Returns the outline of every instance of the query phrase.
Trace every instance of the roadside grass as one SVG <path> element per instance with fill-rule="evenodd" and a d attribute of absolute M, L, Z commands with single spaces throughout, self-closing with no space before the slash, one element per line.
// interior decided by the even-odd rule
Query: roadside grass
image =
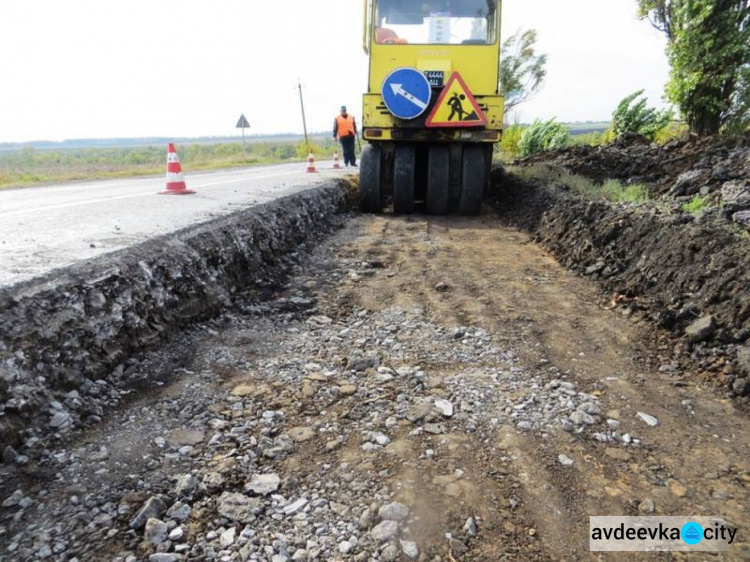
<path fill-rule="evenodd" d="M 508 172 L 526 182 L 534 182 L 546 185 L 554 185 L 578 194 L 586 199 L 595 200 L 605 200 L 618 203 L 637 203 L 649 201 L 648 191 L 646 187 L 640 184 L 624 185 L 616 179 L 610 179 L 600 185 L 589 179 L 560 168 L 546 164 L 538 164 L 526 167 L 518 166 L 512 166 L 508 168 Z"/>
<path fill-rule="evenodd" d="M 649 199 L 646 187 L 641 184 L 624 185 L 617 180 L 611 179 L 605 182 L 601 187 L 602 192 L 605 198 L 614 202 L 629 202 L 633 203 L 644 202 Z"/>
<path fill-rule="evenodd" d="M 44 150 L 27 147 L 17 151 L 0 152 L 0 189 L 76 181 L 110 179 L 164 174 L 166 170 L 166 146 L 148 146 L 144 147 L 98 148 L 55 150 Z M 304 142 L 285 141 L 247 143 L 244 148 L 241 143 L 192 144 L 178 145 L 177 150 L 183 172 L 186 173 L 290 162 L 304 162 L 307 157 L 307 147 Z M 340 151 L 340 146 L 329 138 L 314 138 L 310 145 L 317 159 L 331 157 L 334 151 Z"/>
<path fill-rule="evenodd" d="M 681 206 L 681 210 L 693 214 L 697 214 L 702 212 L 708 207 L 709 199 L 708 195 L 703 196 L 699 195 L 695 195 L 691 200 L 685 203 Z"/>

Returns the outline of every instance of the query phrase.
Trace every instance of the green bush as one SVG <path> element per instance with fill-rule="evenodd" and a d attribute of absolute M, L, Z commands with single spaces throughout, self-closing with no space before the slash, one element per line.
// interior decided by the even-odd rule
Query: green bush
<path fill-rule="evenodd" d="M 639 90 L 626 97 L 621 101 L 613 114 L 612 125 L 614 132 L 618 137 L 626 133 L 632 133 L 639 134 L 652 141 L 656 138 L 657 133 L 669 123 L 672 117 L 672 112 L 668 110 L 659 111 L 654 108 L 647 108 L 647 98 L 638 99 L 643 95 L 644 90 Z"/>
<path fill-rule="evenodd" d="M 554 118 L 544 122 L 536 119 L 533 124 L 524 130 L 521 136 L 519 144 L 519 152 L 521 157 L 524 157 L 540 153 L 545 151 L 564 147 L 570 144 L 571 138 L 570 131 L 563 123 L 556 122 Z"/>
<path fill-rule="evenodd" d="M 654 140 L 659 144 L 663 145 L 672 140 L 684 139 L 688 135 L 689 131 L 687 124 L 673 121 L 664 126 L 663 128 L 658 131 Z"/>
<path fill-rule="evenodd" d="M 617 135 L 614 130 L 612 125 L 605 130 L 600 140 L 600 145 L 602 146 L 613 143 L 617 139 Z"/>
<path fill-rule="evenodd" d="M 520 150 L 520 141 L 524 128 L 522 125 L 514 124 L 504 129 L 501 141 L 499 142 L 500 150 L 503 154 L 511 159 L 515 159 L 518 155 Z"/>
<path fill-rule="evenodd" d="M 314 142 L 307 143 L 303 140 L 299 142 L 296 148 L 296 156 L 301 159 L 307 159 L 310 153 L 314 155 L 320 156 L 323 152 L 322 147 L 318 144 Z"/>

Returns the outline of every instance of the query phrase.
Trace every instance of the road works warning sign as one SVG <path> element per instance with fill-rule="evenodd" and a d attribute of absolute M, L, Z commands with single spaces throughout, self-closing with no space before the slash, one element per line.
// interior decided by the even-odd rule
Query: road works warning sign
<path fill-rule="evenodd" d="M 487 118 L 478 105 L 473 95 L 458 72 L 454 72 L 446 85 L 425 124 L 428 127 L 464 127 L 483 126 L 487 124 Z"/>

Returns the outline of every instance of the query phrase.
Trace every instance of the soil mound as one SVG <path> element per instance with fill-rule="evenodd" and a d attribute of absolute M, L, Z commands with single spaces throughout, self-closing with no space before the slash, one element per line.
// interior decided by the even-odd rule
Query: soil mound
<path fill-rule="evenodd" d="M 552 252 L 563 265 L 595 280 L 607 294 L 609 300 L 625 314 L 640 313 L 679 338 L 674 355 L 692 358 L 733 396 L 750 396 L 750 183 L 750 135 L 735 137 L 690 139 L 659 146 L 634 136 L 605 147 L 573 147 L 518 161 L 519 165 L 547 164 L 564 168 L 599 182 L 610 178 L 647 184 L 655 200 L 639 204 L 615 204 L 604 201 L 592 201 L 553 185 L 522 181 L 519 177 L 500 169 L 494 169 L 491 195 L 498 212 L 509 222 L 527 231 Z M 709 197 L 707 210 L 694 215 L 681 210 L 681 204 L 697 193 Z M 661 367 L 671 369 L 668 359 Z"/>
<path fill-rule="evenodd" d="M 683 140 L 674 140 L 661 146 L 637 135 L 625 135 L 613 144 L 598 147 L 578 146 L 553 151 L 519 160 L 517 164 L 525 166 L 541 163 L 555 165 L 598 182 L 613 178 L 629 184 L 638 183 L 646 185 L 652 198 L 667 200 L 676 208 L 697 195 L 708 196 L 707 201 L 722 210 L 726 217 L 750 230 L 750 132 L 739 136 L 689 137 Z"/>

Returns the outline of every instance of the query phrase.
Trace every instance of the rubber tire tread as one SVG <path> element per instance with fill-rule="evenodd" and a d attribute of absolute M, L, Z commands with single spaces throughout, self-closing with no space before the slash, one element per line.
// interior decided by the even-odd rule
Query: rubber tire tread
<path fill-rule="evenodd" d="M 484 190 L 487 179 L 487 175 L 485 159 L 485 148 L 481 145 L 466 145 L 463 151 L 461 191 L 459 202 L 459 214 L 466 216 L 475 216 L 480 214 Z"/>
<path fill-rule="evenodd" d="M 368 145 L 363 151 L 360 157 L 360 179 L 359 183 L 360 199 L 360 207 L 362 212 L 367 213 L 378 213 L 382 211 L 381 180 L 381 156 L 382 152 L 380 146 Z"/>
<path fill-rule="evenodd" d="M 441 145 L 429 146 L 428 153 L 427 186 L 426 195 L 426 210 L 428 214 L 435 215 L 444 215 L 448 213 L 449 199 L 449 186 L 450 182 L 449 169 L 449 147 Z"/>
<path fill-rule="evenodd" d="M 412 145 L 403 145 L 395 147 L 394 164 L 394 175 L 393 202 L 395 214 L 412 214 L 414 210 L 415 174 L 416 156 L 415 147 Z"/>

